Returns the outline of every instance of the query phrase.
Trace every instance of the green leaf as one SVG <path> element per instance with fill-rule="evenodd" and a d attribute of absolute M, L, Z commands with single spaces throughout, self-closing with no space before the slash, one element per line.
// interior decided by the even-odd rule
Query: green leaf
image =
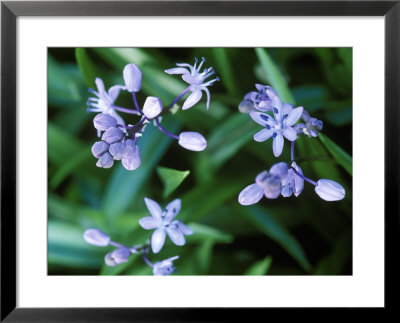
<path fill-rule="evenodd" d="M 94 268 L 100 268 L 103 262 L 103 258 L 107 248 L 95 247 L 90 245 L 84 240 L 83 235 L 84 230 L 77 226 L 58 221 L 50 220 L 48 224 L 48 261 L 49 265 L 61 265 L 71 267 Z"/>
<path fill-rule="evenodd" d="M 256 206 L 251 206 L 249 207 L 242 207 L 238 210 L 244 216 L 253 223 L 256 228 L 281 245 L 300 265 L 304 270 L 308 272 L 312 269 L 311 265 L 308 261 L 303 249 L 300 244 L 282 225 L 279 221 L 275 218 L 266 210 L 260 207 Z"/>
<path fill-rule="evenodd" d="M 257 126 L 248 114 L 238 114 L 234 114 L 221 124 L 209 135 L 207 149 L 201 157 L 201 169 L 198 171 L 205 177 L 210 177 L 213 171 L 217 170 L 226 162 L 230 159 L 247 143 L 252 140 L 254 133 L 256 132 Z"/>
<path fill-rule="evenodd" d="M 216 71 L 217 75 L 221 78 L 221 83 L 226 87 L 228 91 L 231 96 L 237 96 L 238 92 L 239 92 L 234 81 L 235 79 L 229 57 L 227 53 L 227 48 L 213 48 L 212 50 L 216 64 Z"/>
<path fill-rule="evenodd" d="M 266 258 L 255 263 L 249 268 L 248 268 L 244 274 L 245 275 L 265 275 L 267 274 L 269 269 L 272 262 L 272 258 L 271 256 L 267 256 Z"/>
<path fill-rule="evenodd" d="M 293 97 L 289 88 L 286 81 L 282 75 L 279 69 L 265 49 L 261 48 L 254 48 L 261 65 L 266 76 L 269 80 L 271 85 L 277 92 L 281 99 L 285 102 L 289 102 L 293 104 L 295 103 L 294 97 Z"/>
<path fill-rule="evenodd" d="M 96 67 L 92 60 L 89 56 L 87 52 L 87 49 L 83 48 L 76 48 L 75 53 L 76 59 L 85 81 L 86 85 L 91 88 L 95 86 L 95 80 L 97 76 Z"/>
<path fill-rule="evenodd" d="M 190 171 L 189 170 L 185 171 L 181 171 L 173 169 L 162 167 L 157 167 L 157 172 L 160 178 L 164 185 L 164 189 L 163 196 L 166 197 L 174 191 L 183 181 L 190 173 Z"/>
<path fill-rule="evenodd" d="M 351 175 L 352 175 L 352 157 L 348 154 L 340 147 L 330 139 L 326 136 L 320 133 L 318 135 L 321 141 L 324 145 L 326 148 L 340 165 Z"/>
<path fill-rule="evenodd" d="M 193 230 L 194 234 L 188 237 L 188 241 L 199 241 L 201 242 L 205 240 L 211 240 L 215 242 L 216 243 L 231 243 L 233 240 L 233 236 L 222 231 L 218 229 L 202 224 L 198 223 L 193 223 L 193 222 L 188 224 L 189 227 Z"/>
<path fill-rule="evenodd" d="M 121 165 L 114 169 L 109 184 L 106 189 L 104 199 L 104 209 L 109 220 L 114 219 L 127 209 L 132 202 L 135 202 L 137 193 L 143 188 L 147 180 L 153 171 L 155 167 L 173 140 L 159 131 L 156 127 L 149 124 L 145 130 L 143 136 L 139 139 L 138 144 L 140 148 L 141 156 L 141 163 L 140 167 L 132 171 L 128 171 Z M 163 126 L 171 132 L 176 132 L 180 126 L 172 116 L 168 116 L 163 119 Z"/>

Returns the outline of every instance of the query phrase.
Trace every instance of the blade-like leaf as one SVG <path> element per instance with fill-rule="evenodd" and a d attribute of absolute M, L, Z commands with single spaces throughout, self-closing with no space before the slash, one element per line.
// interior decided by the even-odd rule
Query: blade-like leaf
<path fill-rule="evenodd" d="M 255 225 L 255 227 L 272 239 L 278 243 L 300 264 L 305 271 L 309 272 L 311 269 L 311 265 L 307 259 L 303 249 L 300 244 L 281 224 L 264 209 L 255 205 L 250 207 L 243 207 L 239 209 L 240 213 L 244 216 Z"/>
<path fill-rule="evenodd" d="M 166 197 L 179 187 L 179 186 L 183 181 L 190 173 L 190 171 L 189 170 L 185 171 L 181 171 L 169 168 L 162 167 L 158 167 L 157 172 L 160 178 L 164 185 L 164 189 L 163 196 Z"/>
<path fill-rule="evenodd" d="M 265 275 L 267 274 L 272 262 L 272 258 L 271 256 L 267 256 L 266 258 L 255 263 L 249 268 L 248 268 L 244 274 L 245 275 Z"/>
<path fill-rule="evenodd" d="M 95 85 L 95 80 L 98 75 L 97 76 L 96 68 L 92 60 L 89 56 L 86 49 L 84 48 L 76 48 L 75 54 L 78 65 L 81 71 L 87 86 L 93 88 Z"/>
<path fill-rule="evenodd" d="M 255 48 L 255 51 L 258 58 L 263 69 L 265 74 L 270 82 L 270 85 L 276 90 L 282 101 L 286 102 L 295 103 L 294 97 L 292 95 L 290 90 L 287 85 L 286 81 L 282 75 L 279 69 L 265 49 L 261 48 Z"/>
<path fill-rule="evenodd" d="M 348 154 L 339 146 L 326 136 L 320 133 L 318 135 L 321 141 L 324 145 L 326 148 L 340 165 L 351 175 L 352 175 L 352 157 Z"/>

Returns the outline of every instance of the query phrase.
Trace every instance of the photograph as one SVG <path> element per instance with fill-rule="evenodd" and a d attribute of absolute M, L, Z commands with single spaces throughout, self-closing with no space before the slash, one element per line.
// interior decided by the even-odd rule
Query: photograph
<path fill-rule="evenodd" d="M 353 211 L 352 188 L 353 120 L 353 47 L 287 47 L 283 48 L 215 47 L 130 48 L 126 47 L 47 47 L 47 84 L 48 126 L 47 131 L 48 181 L 47 274 L 56 276 L 83 275 L 229 276 L 264 275 L 287 276 L 312 275 L 353 275 Z"/>

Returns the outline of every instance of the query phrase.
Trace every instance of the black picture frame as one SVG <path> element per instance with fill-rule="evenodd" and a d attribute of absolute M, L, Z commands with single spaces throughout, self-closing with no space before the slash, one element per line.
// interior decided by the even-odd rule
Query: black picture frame
<path fill-rule="evenodd" d="M 260 312 L 264 309 L 237 309 L 216 308 L 212 309 L 160 308 L 16 308 L 16 213 L 17 209 L 16 182 L 16 137 L 17 133 L 16 114 L 16 19 L 20 16 L 203 16 L 384 16 L 385 22 L 385 255 L 385 309 L 376 309 L 377 315 L 381 315 L 383 310 L 396 310 L 396 296 L 399 287 L 398 268 L 396 264 L 399 242 L 399 158 L 400 84 L 400 0 L 390 1 L 379 1 L 98 1 L 95 6 L 92 2 L 59 2 L 53 1 L 37 2 L 5 1 L 1 3 L 1 322 L 79 322 L 184 321 L 240 321 L 243 313 L 248 319 L 262 313 L 249 313 L 249 311 Z M 282 314 L 282 310 L 274 309 Z"/>

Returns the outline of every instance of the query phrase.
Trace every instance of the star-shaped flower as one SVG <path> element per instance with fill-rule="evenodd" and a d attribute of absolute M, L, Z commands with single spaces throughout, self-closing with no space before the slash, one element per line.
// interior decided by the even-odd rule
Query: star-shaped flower
<path fill-rule="evenodd" d="M 214 82 L 219 81 L 218 77 L 212 80 L 205 82 L 206 79 L 215 73 L 212 67 L 204 69 L 203 72 L 200 72 L 202 66 L 205 61 L 204 56 L 197 68 L 196 66 L 198 61 L 196 57 L 194 66 L 186 63 L 178 63 L 176 64 L 178 67 L 165 70 L 166 73 L 171 74 L 182 74 L 182 79 L 190 85 L 188 89 L 191 93 L 182 106 L 182 110 L 188 109 L 192 107 L 199 102 L 202 96 L 202 91 L 206 92 L 207 98 L 207 103 L 206 107 L 209 108 L 210 98 L 210 93 L 207 87 L 212 85 Z"/>
<path fill-rule="evenodd" d="M 303 111 L 303 107 L 298 107 L 290 110 L 289 106 L 285 105 L 276 97 L 272 105 L 273 116 L 262 112 L 252 111 L 250 115 L 254 121 L 265 127 L 254 135 L 254 141 L 262 142 L 272 137 L 273 139 L 273 152 L 276 157 L 280 156 L 282 152 L 284 144 L 284 137 L 290 141 L 295 141 L 297 138 L 296 130 L 292 126 L 298 121 L 301 116 Z M 291 112 L 284 113 L 288 111 Z"/>
<path fill-rule="evenodd" d="M 180 221 L 174 219 L 179 212 L 181 207 L 181 199 L 176 199 L 169 203 L 163 211 L 158 203 L 148 198 L 145 198 L 145 202 L 148 209 L 152 216 L 145 217 L 139 220 L 139 224 L 145 229 L 148 230 L 155 229 L 152 235 L 151 242 L 151 246 L 154 253 L 158 253 L 162 248 L 165 242 L 166 235 L 168 235 L 174 244 L 182 247 L 185 243 L 185 239 L 184 235 L 190 235 L 194 232 L 187 226 Z"/>

